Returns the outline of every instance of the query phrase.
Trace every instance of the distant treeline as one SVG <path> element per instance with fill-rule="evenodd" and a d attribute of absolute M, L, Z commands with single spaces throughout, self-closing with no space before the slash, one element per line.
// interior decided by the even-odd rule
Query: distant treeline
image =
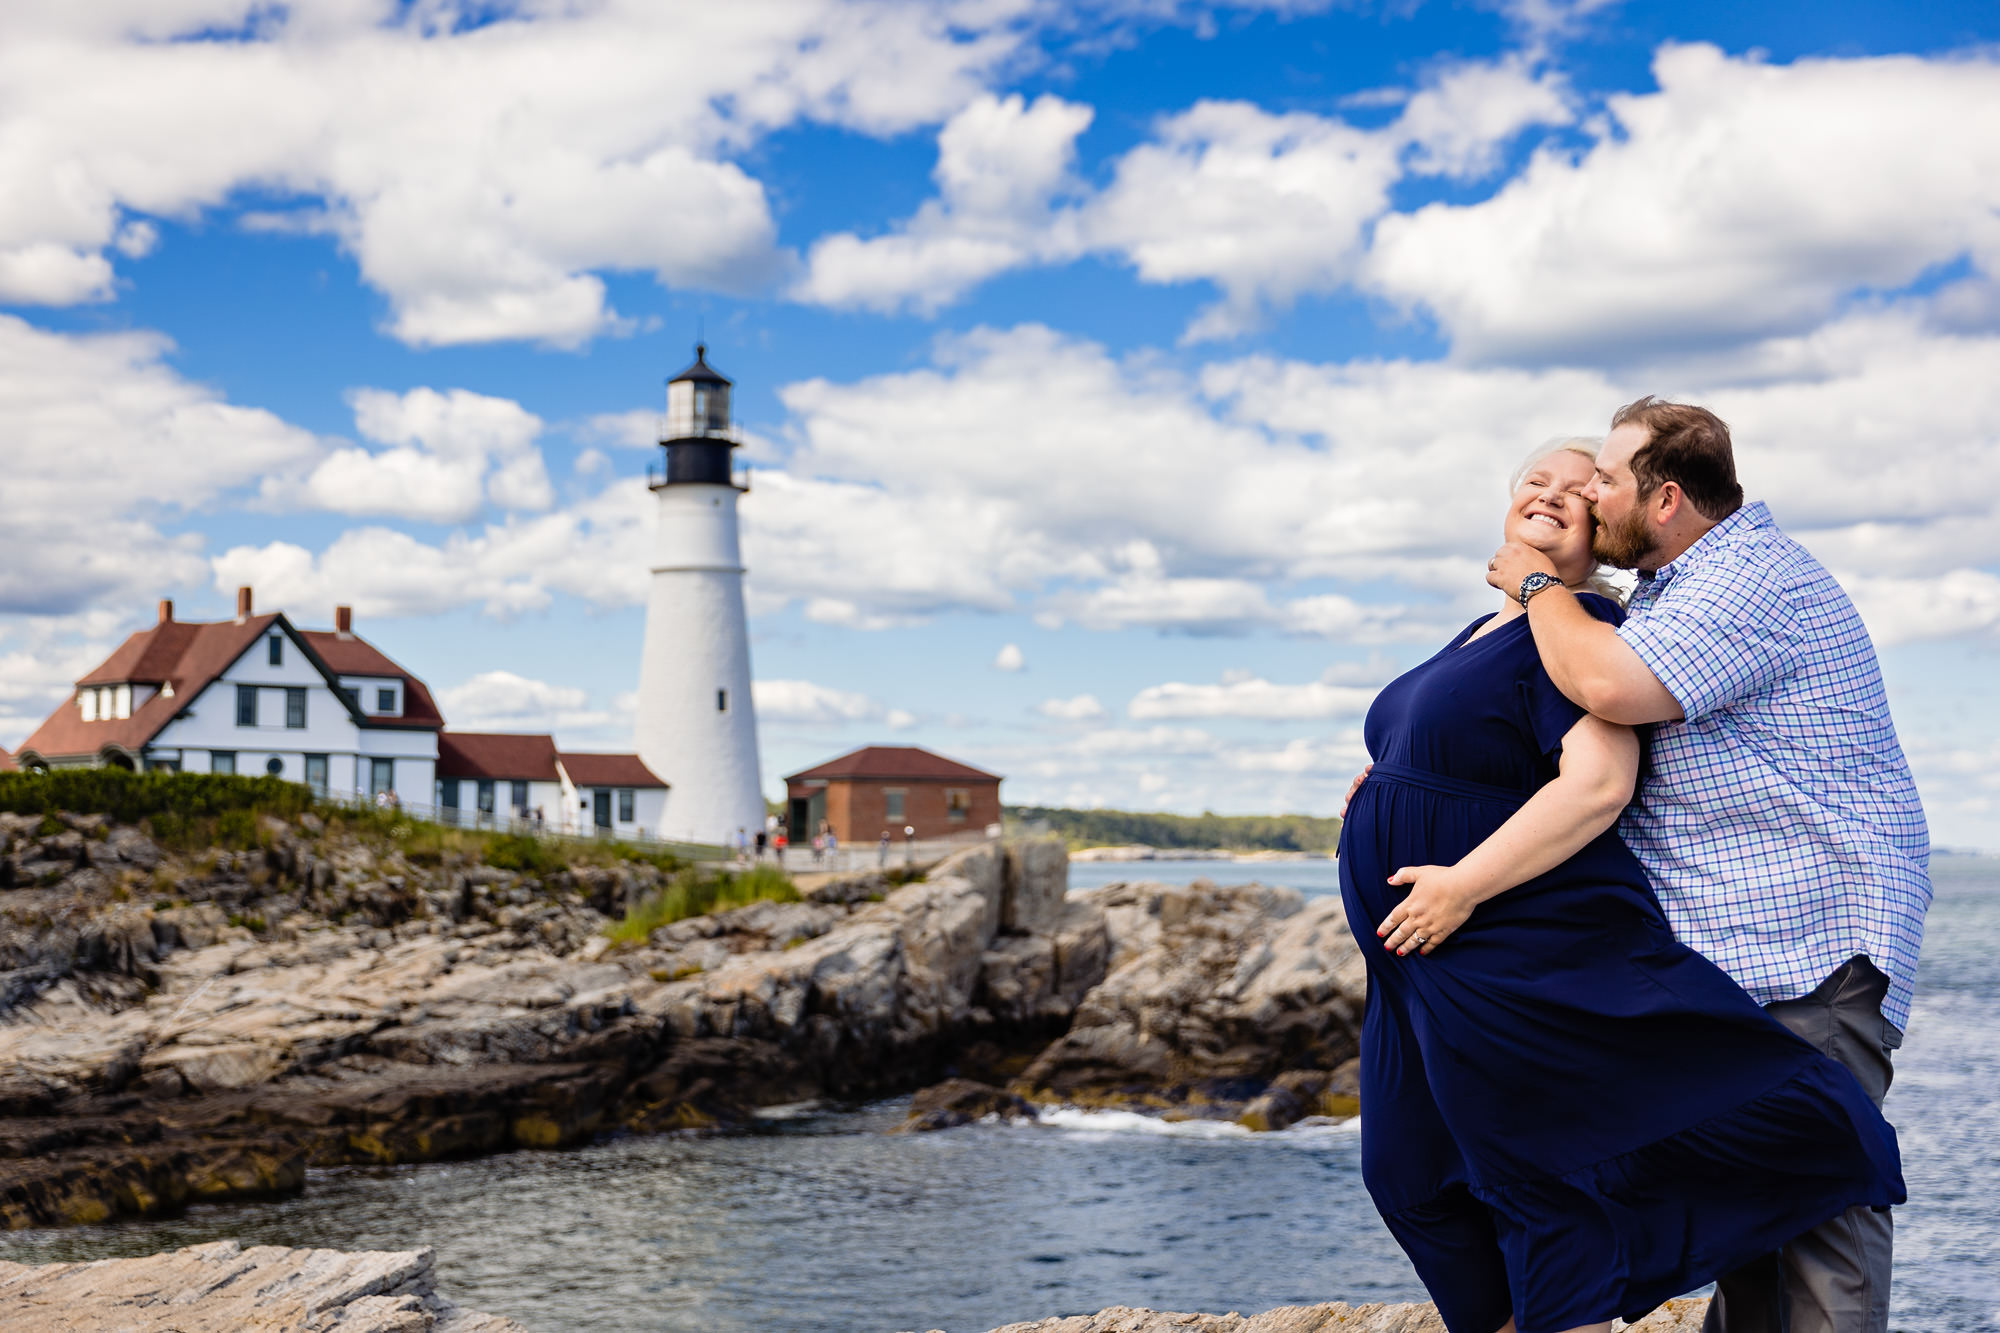
<path fill-rule="evenodd" d="M 1008 822 L 1041 824 L 1076 847 L 1139 844 L 1162 848 L 1221 848 L 1249 850 L 1331 851 L 1337 843 L 1341 820 L 1303 815 L 1222 816 L 1211 813 L 1189 816 L 1161 813 L 1012 806 L 1003 809 Z"/>

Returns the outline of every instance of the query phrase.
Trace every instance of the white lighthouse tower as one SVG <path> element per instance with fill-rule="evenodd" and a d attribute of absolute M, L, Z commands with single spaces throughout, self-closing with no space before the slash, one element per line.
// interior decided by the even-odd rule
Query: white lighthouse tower
<path fill-rule="evenodd" d="M 695 363 L 668 381 L 664 476 L 653 479 L 657 520 L 638 702 L 637 739 L 639 757 L 670 789 L 660 832 L 669 837 L 709 843 L 729 843 L 740 828 L 754 834 L 765 818 L 753 701 L 737 514 L 740 493 L 732 471 L 731 382 L 705 362 L 705 346 L 698 345 Z"/>

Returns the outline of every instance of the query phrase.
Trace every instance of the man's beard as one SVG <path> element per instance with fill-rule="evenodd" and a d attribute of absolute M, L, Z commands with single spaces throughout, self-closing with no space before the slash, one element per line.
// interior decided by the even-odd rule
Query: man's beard
<path fill-rule="evenodd" d="M 1658 550 L 1654 534 L 1648 529 L 1644 508 L 1635 505 L 1619 524 L 1607 522 L 1594 507 L 1591 514 L 1596 521 L 1596 530 L 1593 537 L 1592 552 L 1596 559 L 1605 564 L 1622 569 L 1641 568 Z"/>

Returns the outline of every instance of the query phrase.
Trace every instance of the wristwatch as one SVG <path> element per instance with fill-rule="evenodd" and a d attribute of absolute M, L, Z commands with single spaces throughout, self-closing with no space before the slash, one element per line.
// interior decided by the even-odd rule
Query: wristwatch
<path fill-rule="evenodd" d="M 1561 580 L 1553 574 L 1537 571 L 1526 576 L 1521 583 L 1518 595 L 1519 601 L 1525 610 L 1532 596 L 1550 587 L 1560 586 Z"/>

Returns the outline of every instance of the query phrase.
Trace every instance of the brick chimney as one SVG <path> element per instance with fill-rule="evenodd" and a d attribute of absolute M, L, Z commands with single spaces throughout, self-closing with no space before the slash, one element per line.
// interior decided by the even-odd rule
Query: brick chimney
<path fill-rule="evenodd" d="M 253 603 L 252 588 L 248 586 L 240 586 L 237 591 L 237 612 L 236 619 L 238 624 L 245 623 L 251 617 Z"/>
<path fill-rule="evenodd" d="M 173 623 L 174 617 L 174 602 L 170 599 L 160 599 L 158 606 L 158 623 L 162 625 Z"/>
<path fill-rule="evenodd" d="M 352 607 L 344 605 L 340 605 L 335 607 L 335 627 L 337 635 L 343 638 L 352 638 Z"/>

